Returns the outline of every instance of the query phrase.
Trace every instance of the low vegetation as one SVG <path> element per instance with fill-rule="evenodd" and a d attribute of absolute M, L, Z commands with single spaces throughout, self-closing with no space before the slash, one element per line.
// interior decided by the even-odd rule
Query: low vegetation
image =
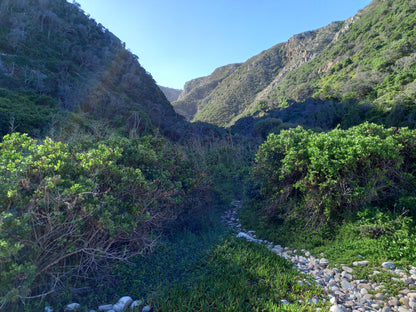
<path fill-rule="evenodd" d="M 163 289 L 163 296 L 154 296 L 153 303 L 157 310 L 164 311 L 211 311 L 215 310 L 226 311 L 315 311 L 317 306 L 323 307 L 324 303 L 320 300 L 316 306 L 308 301 L 314 298 L 321 299 L 322 290 L 312 284 L 304 283 L 300 285 L 299 280 L 308 279 L 293 268 L 291 263 L 269 251 L 267 247 L 258 245 L 230 237 L 219 243 L 206 257 L 203 262 L 197 263 L 193 269 L 194 273 L 187 279 L 183 281 L 178 285 L 169 289 Z"/>
<path fill-rule="evenodd" d="M 316 132 L 299 127 L 270 135 L 265 143 L 259 148 L 253 173 L 253 182 L 250 209 L 245 212 L 244 220 L 247 227 L 258 229 L 264 236 L 274 241 L 324 253 L 332 260 L 342 263 L 350 263 L 359 260 L 358 255 L 379 264 L 384 260 L 394 260 L 406 265 L 414 263 L 415 246 L 415 177 L 415 131 L 404 128 L 389 128 L 369 123 L 365 123 L 347 130 L 336 129 L 326 132 Z"/>

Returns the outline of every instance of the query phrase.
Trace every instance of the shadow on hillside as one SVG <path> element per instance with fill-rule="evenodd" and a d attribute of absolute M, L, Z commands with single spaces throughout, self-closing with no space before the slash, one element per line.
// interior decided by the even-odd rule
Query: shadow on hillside
<path fill-rule="evenodd" d="M 258 111 L 252 116 L 246 117 L 238 120 L 231 128 L 232 133 L 248 136 L 261 136 L 265 138 L 269 132 L 278 132 L 281 130 L 295 127 L 299 125 L 304 127 L 322 131 L 330 130 L 340 125 L 341 128 L 347 128 L 358 124 L 364 121 L 367 114 L 371 109 L 370 104 L 363 105 L 354 103 L 339 103 L 329 100 L 324 101 L 317 99 L 310 98 L 302 102 L 295 102 L 289 103 L 289 106 L 267 111 Z"/>

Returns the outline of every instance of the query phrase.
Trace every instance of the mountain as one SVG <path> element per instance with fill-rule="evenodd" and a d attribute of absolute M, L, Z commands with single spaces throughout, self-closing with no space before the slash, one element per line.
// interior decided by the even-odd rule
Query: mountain
<path fill-rule="evenodd" d="M 186 119 L 207 121 L 221 126 L 230 126 L 243 117 L 252 115 L 256 112 L 284 108 L 294 104 L 306 101 L 311 98 L 315 101 L 332 101 L 336 103 L 354 103 L 366 106 L 370 105 L 371 111 L 368 117 L 373 120 L 393 125 L 413 125 L 415 120 L 416 82 L 416 30 L 416 0 L 374 0 L 371 4 L 346 21 L 333 23 L 317 30 L 305 32 L 294 36 L 285 43 L 281 43 L 240 64 L 217 84 L 210 85 L 213 75 L 195 80 L 205 82 L 205 86 L 199 84 L 198 89 L 204 88 L 206 93 L 195 93 L 191 90 L 184 91 L 177 102 L 173 103 L 174 107 L 180 106 L 188 112 Z"/>
<path fill-rule="evenodd" d="M 0 134 L 5 134 L 11 129 L 33 135 L 45 134 L 52 125 L 61 123 L 57 116 L 64 114 L 64 119 L 68 118 L 68 113 L 72 112 L 86 118 L 125 132 L 148 132 L 157 129 L 163 134 L 173 137 L 180 135 L 178 131 L 184 124 L 183 118 L 176 113 L 152 77 L 139 63 L 137 57 L 128 51 L 123 43 L 102 25 L 85 15 L 77 3 L 69 3 L 65 0 L 1 0 L 0 5 Z"/>
<path fill-rule="evenodd" d="M 172 103 L 176 112 L 184 116 L 188 121 L 192 120 L 197 113 L 200 108 L 204 106 L 202 100 L 207 98 L 214 89 L 226 78 L 236 70 L 241 64 L 232 64 L 218 68 L 209 76 L 195 79 L 190 81 L 185 84 L 184 89 L 180 95 L 177 101 Z"/>
<path fill-rule="evenodd" d="M 166 87 L 160 86 L 159 87 L 164 94 L 168 100 L 169 102 L 173 102 L 177 100 L 182 92 L 182 90 Z"/>

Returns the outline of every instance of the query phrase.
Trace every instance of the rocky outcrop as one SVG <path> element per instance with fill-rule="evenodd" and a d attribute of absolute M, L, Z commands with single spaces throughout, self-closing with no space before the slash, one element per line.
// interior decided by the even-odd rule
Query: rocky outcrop
<path fill-rule="evenodd" d="M 250 107 L 249 111 L 252 112 L 256 110 L 255 104 L 262 101 L 266 101 L 271 93 L 276 89 L 286 76 L 289 73 L 294 71 L 303 65 L 309 62 L 315 58 L 330 44 L 336 42 L 343 33 L 345 33 L 358 18 L 357 15 L 343 22 L 334 22 L 327 26 L 314 31 L 309 31 L 293 36 L 285 45 L 285 49 L 287 57 L 287 62 L 269 86 L 257 95 Z M 335 63 L 330 60 L 322 71 L 328 71 Z"/>

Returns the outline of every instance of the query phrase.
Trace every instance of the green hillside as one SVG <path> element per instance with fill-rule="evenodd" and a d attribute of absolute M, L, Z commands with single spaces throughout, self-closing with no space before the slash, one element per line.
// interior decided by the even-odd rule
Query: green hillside
<path fill-rule="evenodd" d="M 184 89 L 177 100 L 172 103 L 176 112 L 186 117 L 187 120 L 192 120 L 197 112 L 204 104 L 200 101 L 210 95 L 213 90 L 227 77 L 231 74 L 238 68 L 240 64 L 232 64 L 218 68 L 209 76 L 195 79 L 190 81 L 185 84 Z"/>
<path fill-rule="evenodd" d="M 6 134 L 11 126 L 16 130 L 34 134 L 45 133 L 53 122 L 57 123 L 57 114 L 64 112 L 82 112 L 90 118 L 126 132 L 137 132 L 150 131 L 158 127 L 165 133 L 175 137 L 176 122 L 182 122 L 150 75 L 140 65 L 136 56 L 126 50 L 125 45 L 106 28 L 84 14 L 79 7 L 64 0 L 50 1 L 0 1 L 0 88 L 7 89 L 1 92 L 0 101 L 0 134 Z M 25 112 L 20 108 L 24 102 Z"/>
<path fill-rule="evenodd" d="M 415 93 L 414 89 L 415 19 L 415 2 L 410 0 L 400 1 L 374 1 L 355 16 L 343 22 L 337 22 L 320 29 L 303 33 L 292 37 L 288 42 L 279 44 L 242 64 L 208 92 L 197 97 L 182 97 L 180 103 L 194 108 L 193 120 L 201 120 L 224 126 L 230 125 L 242 117 L 249 116 L 260 110 L 266 111 L 271 109 L 287 107 L 298 102 L 303 102 L 311 98 L 324 101 L 329 100 L 339 103 L 355 103 L 371 105 L 372 110 L 368 117 L 376 121 L 380 120 L 392 125 L 409 125 L 413 123 Z M 207 76 L 206 85 L 210 81 Z"/>
<path fill-rule="evenodd" d="M 415 71 L 414 58 L 416 50 L 415 39 L 415 28 L 416 22 L 415 1 L 374 1 L 356 16 L 356 20 L 347 31 L 334 42 L 328 45 L 318 57 L 300 68 L 288 74 L 286 78 L 276 87 L 259 97 L 258 101 L 263 101 L 270 108 L 279 107 L 291 101 L 301 101 L 308 97 L 323 99 L 330 99 L 340 102 L 370 103 L 373 109 L 373 120 L 380 119 L 390 125 L 414 125 L 415 79 Z"/>

